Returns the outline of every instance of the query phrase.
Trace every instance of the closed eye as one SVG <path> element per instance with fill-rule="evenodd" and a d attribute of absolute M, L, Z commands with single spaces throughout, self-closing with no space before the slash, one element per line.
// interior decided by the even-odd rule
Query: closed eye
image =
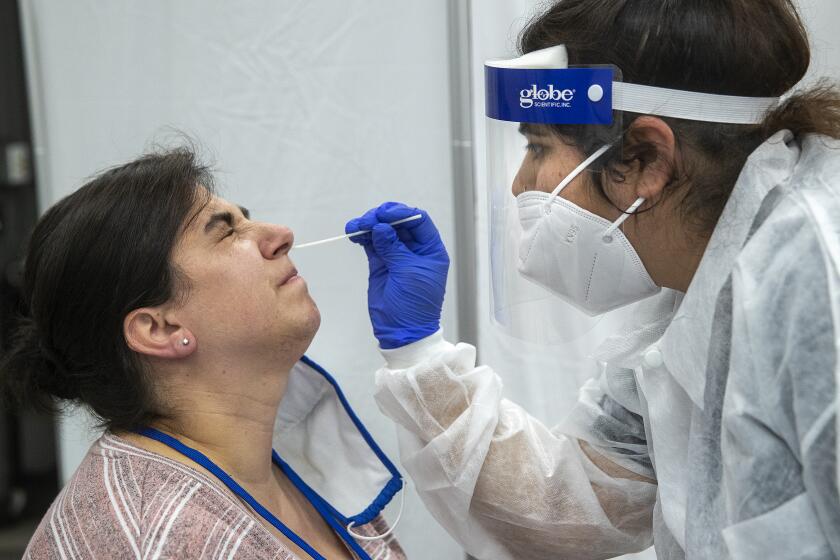
<path fill-rule="evenodd" d="M 204 230 L 205 234 L 209 233 L 215 228 L 223 223 L 232 229 L 235 219 L 233 213 L 229 211 L 224 211 L 222 212 L 218 212 L 213 214 L 205 225 Z M 250 213 L 246 208 L 239 206 L 240 210 L 246 221 L 250 219 Z M 234 232 L 231 229 L 223 238 Z"/>
<path fill-rule="evenodd" d="M 534 142 L 530 142 L 526 145 L 525 149 L 530 153 L 536 158 L 538 158 L 544 154 L 546 150 L 546 146 L 542 144 Z"/>

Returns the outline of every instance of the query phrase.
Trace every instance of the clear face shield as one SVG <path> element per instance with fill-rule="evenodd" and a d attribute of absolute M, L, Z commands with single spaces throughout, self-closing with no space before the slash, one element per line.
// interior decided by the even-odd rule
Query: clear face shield
<path fill-rule="evenodd" d="M 593 168 L 607 152 L 621 149 L 621 122 L 612 109 L 612 84 L 621 77 L 614 67 L 567 67 L 565 49 L 559 46 L 509 61 L 486 62 L 487 127 L 491 281 L 491 309 L 493 322 L 507 334 L 533 342 L 551 345 L 569 343 L 593 330 L 603 315 L 584 304 L 609 286 L 592 285 L 600 280 L 595 274 L 582 278 L 600 264 L 591 252 L 573 250 L 585 236 L 594 234 L 600 238 L 612 226 L 608 221 L 601 222 L 570 200 L 570 195 L 585 196 L 581 188 L 592 181 Z M 621 276 L 625 257 L 617 245 L 599 248 L 609 256 L 612 273 Z M 584 143 L 594 146 L 593 153 L 583 153 L 578 146 Z"/>
<path fill-rule="evenodd" d="M 491 278 L 491 311 L 493 323 L 508 335 L 539 344 L 560 345 L 572 342 L 590 332 L 607 312 L 654 295 L 659 291 L 624 232 L 622 224 L 646 202 L 628 192 L 620 193 L 626 202 L 617 208 L 594 183 L 609 181 L 602 162 L 622 153 L 623 124 L 621 118 L 622 111 L 699 121 L 735 124 L 757 124 L 779 103 L 779 98 L 751 98 L 673 90 L 624 82 L 619 70 L 610 66 L 569 67 L 566 48 L 562 45 L 533 52 L 513 60 L 485 62 Z M 617 188 L 633 188 L 621 183 Z"/>

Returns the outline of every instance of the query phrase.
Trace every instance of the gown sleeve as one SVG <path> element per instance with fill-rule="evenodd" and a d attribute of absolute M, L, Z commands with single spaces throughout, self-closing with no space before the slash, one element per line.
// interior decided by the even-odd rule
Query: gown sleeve
<path fill-rule="evenodd" d="M 376 373 L 376 399 L 381 411 L 397 424 L 402 463 L 431 513 L 470 554 L 479 559 L 589 559 L 606 558 L 647 548 L 652 542 L 651 517 L 657 491 L 645 443 L 641 418 L 620 403 L 632 390 L 615 399 L 606 372 L 586 386 L 569 420 L 572 426 L 589 426 L 588 433 L 574 436 L 565 435 L 562 428 L 549 429 L 520 407 L 502 397 L 502 382 L 492 368 L 475 365 L 476 350 L 468 344 L 451 345 L 439 333 L 398 350 L 383 351 L 387 365 Z"/>

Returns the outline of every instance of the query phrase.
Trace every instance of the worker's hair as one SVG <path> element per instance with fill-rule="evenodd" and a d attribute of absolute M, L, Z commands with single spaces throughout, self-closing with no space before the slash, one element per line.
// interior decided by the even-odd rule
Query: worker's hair
<path fill-rule="evenodd" d="M 757 97 L 776 97 L 785 94 L 803 79 L 810 64 L 810 49 L 806 30 L 791 0 L 560 0 L 529 23 L 520 36 L 520 49 L 524 53 L 564 43 L 567 47 L 570 65 L 614 65 L 621 71 L 625 82 L 700 92 Z M 682 165 L 671 169 L 672 179 L 666 193 L 672 193 L 678 185 L 691 185 L 680 204 L 683 219 L 698 235 L 707 236 L 712 232 L 749 154 L 774 133 L 787 128 L 797 137 L 812 133 L 840 139 L 840 89 L 825 80 L 814 87 L 791 96 L 759 125 L 731 125 L 663 118 L 676 135 Z M 608 197 L 601 179 L 605 176 L 619 188 L 628 164 L 651 165 L 660 159 L 655 146 L 624 135 L 623 150 L 613 149 L 592 168 L 600 192 Z M 640 115 L 631 113 L 618 113 L 615 127 L 553 126 L 556 133 L 588 155 L 621 134 Z"/>
<path fill-rule="evenodd" d="M 0 364 L 0 393 L 15 406 L 31 406 L 40 410 L 55 411 L 64 401 L 85 404 L 98 418 L 102 426 L 114 430 L 132 430 L 165 415 L 159 409 L 144 360 L 128 347 L 123 333 L 123 321 L 130 310 L 174 301 L 179 304 L 189 291 L 189 279 L 171 263 L 172 249 L 182 232 L 208 202 L 213 191 L 212 175 L 190 148 L 183 147 L 145 155 L 129 163 L 107 170 L 50 208 L 38 222 L 30 238 L 26 255 L 22 296 L 24 313 Z"/>

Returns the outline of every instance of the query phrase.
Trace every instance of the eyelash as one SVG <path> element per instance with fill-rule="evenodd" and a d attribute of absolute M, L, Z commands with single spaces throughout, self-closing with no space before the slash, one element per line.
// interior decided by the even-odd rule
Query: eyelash
<path fill-rule="evenodd" d="M 535 158 L 539 158 L 540 156 L 544 155 L 546 149 L 543 145 L 531 142 L 526 145 L 526 150 L 532 154 L 533 154 Z"/>
<path fill-rule="evenodd" d="M 235 233 L 235 229 L 231 229 L 221 238 L 224 239 L 230 236 L 234 233 Z"/>

